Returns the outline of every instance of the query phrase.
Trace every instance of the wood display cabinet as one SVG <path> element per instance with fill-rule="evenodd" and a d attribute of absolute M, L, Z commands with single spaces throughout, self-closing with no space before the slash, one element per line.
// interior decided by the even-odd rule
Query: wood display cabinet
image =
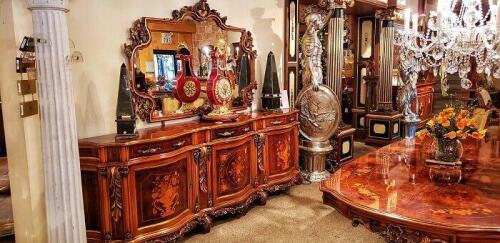
<path fill-rule="evenodd" d="M 286 189 L 301 181 L 298 164 L 298 112 L 294 110 L 272 113 L 248 113 L 241 116 L 237 122 L 218 124 L 197 121 L 140 130 L 138 138 L 126 141 L 116 141 L 114 135 L 110 135 L 84 139 L 79 142 L 85 217 L 89 242 L 123 241 L 138 242 L 169 242 L 180 238 L 188 232 L 200 226 L 203 231 L 209 231 L 214 218 L 225 215 L 243 213 L 255 203 L 265 204 L 268 193 Z"/>
<path fill-rule="evenodd" d="M 422 129 L 426 124 L 434 115 L 433 111 L 434 97 L 434 88 L 435 82 L 423 82 L 418 84 L 417 85 L 417 98 L 418 102 L 414 100 L 412 104 L 412 111 L 418 115 L 421 120 L 417 126 Z M 417 106 L 418 103 L 418 107 Z"/>

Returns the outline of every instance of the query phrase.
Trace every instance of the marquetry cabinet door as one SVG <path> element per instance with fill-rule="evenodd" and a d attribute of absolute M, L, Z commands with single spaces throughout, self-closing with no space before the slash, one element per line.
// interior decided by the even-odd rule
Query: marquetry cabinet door
<path fill-rule="evenodd" d="M 256 167 L 255 158 L 256 154 L 253 136 L 248 136 L 242 139 L 229 140 L 213 145 L 211 155 L 211 160 L 210 173 L 211 177 L 210 184 L 209 200 L 214 208 L 221 208 L 238 202 L 255 191 L 256 183 Z"/>
<path fill-rule="evenodd" d="M 281 130 L 272 131 L 265 134 L 265 154 L 264 158 L 266 170 L 266 174 L 265 183 L 270 185 L 282 182 L 284 180 L 289 180 L 289 177 L 294 173 L 289 173 L 293 170 L 297 170 L 298 166 L 297 162 L 298 160 L 298 145 L 297 140 L 298 134 L 298 130 L 296 126 L 290 128 Z"/>
<path fill-rule="evenodd" d="M 130 167 L 131 195 L 130 199 L 132 216 L 131 221 L 134 236 L 138 234 L 143 235 L 150 232 L 153 236 L 157 231 L 168 229 L 172 231 L 178 230 L 182 226 L 182 222 L 195 216 L 195 202 L 197 187 L 197 183 L 195 183 L 195 163 L 193 157 L 193 151 L 189 150 L 172 157 L 162 158 L 166 155 L 160 155 L 157 157 L 142 161 Z"/>

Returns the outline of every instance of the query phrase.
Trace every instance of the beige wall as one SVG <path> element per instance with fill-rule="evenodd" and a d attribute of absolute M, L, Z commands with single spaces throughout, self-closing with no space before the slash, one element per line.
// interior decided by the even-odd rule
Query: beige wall
<path fill-rule="evenodd" d="M 26 5 L 26 1 L 14 0 L 0 0 L 0 51 L 2 55 L 0 63 L 0 89 L 7 147 L 9 176 L 12 194 L 12 203 L 14 215 L 16 242 L 46 242 L 46 233 L 43 168 L 41 156 L 40 121 L 39 115 L 20 119 L 19 104 L 23 99 L 17 94 L 17 87 L 16 80 L 19 78 L 15 71 L 15 59 L 19 54 L 17 50 L 24 36 L 32 36 L 31 14 Z"/>
<path fill-rule="evenodd" d="M 196 0 L 92 0 L 70 0 L 69 23 L 70 38 L 75 44 L 75 48 L 83 54 L 84 62 L 72 64 L 78 132 L 80 138 L 113 133 L 115 132 L 115 116 L 116 102 L 120 65 L 126 61 L 121 48 L 127 37 L 128 30 L 134 20 L 143 16 L 160 17 L 169 17 L 172 11 L 186 5 L 193 5 Z M 249 29 L 254 35 L 255 48 L 258 52 L 256 76 L 260 83 L 263 79 L 267 55 L 269 51 L 273 51 L 280 69 L 282 61 L 283 41 L 283 0 L 208 0 L 210 6 L 228 18 L 228 24 Z M 141 121 L 139 127 L 146 126 Z"/>

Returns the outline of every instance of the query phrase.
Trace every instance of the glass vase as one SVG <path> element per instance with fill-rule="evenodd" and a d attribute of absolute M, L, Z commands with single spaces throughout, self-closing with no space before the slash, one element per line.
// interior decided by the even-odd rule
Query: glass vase
<path fill-rule="evenodd" d="M 440 139 L 435 139 L 434 146 L 435 144 L 435 151 L 434 156 L 437 161 L 453 163 L 459 162 L 462 156 L 463 152 L 463 147 L 461 142 L 457 139 L 446 139 L 442 138 Z"/>

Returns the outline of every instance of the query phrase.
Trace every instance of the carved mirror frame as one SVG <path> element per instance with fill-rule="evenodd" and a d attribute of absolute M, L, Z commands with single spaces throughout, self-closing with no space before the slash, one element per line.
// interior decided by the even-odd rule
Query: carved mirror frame
<path fill-rule="evenodd" d="M 154 98 L 148 94 L 139 91 L 135 84 L 134 65 L 134 59 L 136 52 L 146 47 L 151 43 L 152 39 L 151 31 L 148 27 L 148 22 L 152 21 L 168 23 L 178 23 L 185 20 L 189 17 L 193 20 L 199 22 L 210 21 L 214 21 L 218 27 L 225 31 L 241 32 L 240 45 L 240 49 L 242 53 L 247 54 L 250 60 L 249 67 L 249 84 L 238 93 L 243 100 L 243 106 L 233 107 L 233 111 L 244 110 L 252 106 L 253 96 L 253 90 L 258 86 L 255 77 L 255 62 L 257 54 L 253 47 L 253 38 L 251 32 L 247 31 L 246 29 L 232 26 L 226 24 L 227 16 L 222 17 L 218 11 L 210 8 L 206 0 L 201 0 L 193 6 L 185 6 L 181 9 L 172 11 L 172 18 L 163 18 L 143 17 L 135 21 L 129 31 L 129 43 L 125 43 L 123 50 L 129 61 L 128 69 L 130 76 L 130 85 L 132 92 L 132 98 L 134 105 L 136 115 L 142 120 L 150 123 L 159 122 L 198 116 L 200 112 L 192 112 L 181 114 L 170 114 L 155 118 L 154 114 L 157 105 Z"/>

